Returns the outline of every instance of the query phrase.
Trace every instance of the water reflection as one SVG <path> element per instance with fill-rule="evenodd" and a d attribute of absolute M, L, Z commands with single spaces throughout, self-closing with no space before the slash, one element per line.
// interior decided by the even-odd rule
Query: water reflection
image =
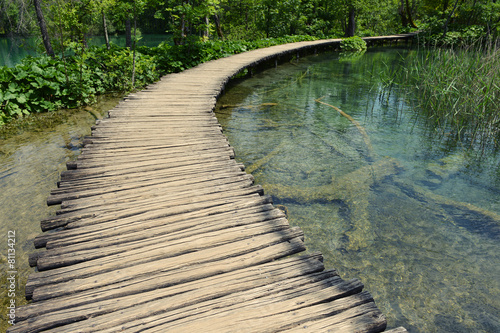
<path fill-rule="evenodd" d="M 237 158 L 246 165 L 268 194 L 273 194 L 276 203 L 286 207 L 291 224 L 300 226 L 305 232 L 307 246 L 310 251 L 319 250 L 324 254 L 326 267 L 337 268 L 343 278 L 360 277 L 393 327 L 403 325 L 412 332 L 491 332 L 500 330 L 500 262 L 499 253 L 500 219 L 498 176 L 498 156 L 493 154 L 477 158 L 474 154 L 435 135 L 412 108 L 412 98 L 393 88 L 390 94 L 379 79 L 381 71 L 392 63 L 396 63 L 408 51 L 400 50 L 377 52 L 371 50 L 361 57 L 346 60 L 334 54 L 303 58 L 299 64 L 290 64 L 264 72 L 231 88 L 220 100 L 217 113 L 231 144 L 235 147 Z M 370 144 L 357 126 L 333 106 L 352 116 L 367 133 Z"/>

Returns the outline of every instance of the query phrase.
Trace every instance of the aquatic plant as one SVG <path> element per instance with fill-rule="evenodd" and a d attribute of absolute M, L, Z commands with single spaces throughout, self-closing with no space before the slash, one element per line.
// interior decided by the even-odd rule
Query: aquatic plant
<path fill-rule="evenodd" d="M 489 145 L 498 146 L 500 135 L 500 43 L 475 43 L 464 47 L 448 48 L 437 48 L 421 51 L 405 59 L 401 67 L 395 71 L 389 70 L 389 79 L 385 82 L 402 84 L 416 94 L 420 111 L 431 121 L 435 123 L 435 128 L 441 133 L 471 147 L 479 146 L 482 150 Z"/>

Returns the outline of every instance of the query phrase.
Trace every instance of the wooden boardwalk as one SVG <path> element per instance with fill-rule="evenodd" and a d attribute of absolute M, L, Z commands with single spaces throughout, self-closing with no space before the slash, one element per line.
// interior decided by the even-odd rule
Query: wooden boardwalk
<path fill-rule="evenodd" d="M 98 122 L 76 162 L 68 163 L 68 171 L 62 173 L 59 187 L 48 198 L 48 204 L 62 204 L 56 216 L 41 222 L 44 233 L 36 238 L 35 245 L 47 249 L 30 257 L 30 263 L 39 270 L 31 275 L 26 286 L 26 296 L 33 302 L 16 310 L 16 322 L 7 332 L 293 332 L 381 332 L 387 327 L 385 318 L 359 280 L 342 280 L 333 269 L 325 270 L 319 253 L 299 256 L 289 256 L 304 251 L 302 230 L 289 225 L 283 213 L 272 205 L 271 200 L 234 159 L 234 154 L 213 113 L 217 97 L 229 79 L 243 69 L 280 56 L 338 44 L 338 40 L 288 44 L 249 52 L 207 63 L 181 73 L 168 75 L 146 89 L 126 98 L 109 113 L 110 117 Z"/>

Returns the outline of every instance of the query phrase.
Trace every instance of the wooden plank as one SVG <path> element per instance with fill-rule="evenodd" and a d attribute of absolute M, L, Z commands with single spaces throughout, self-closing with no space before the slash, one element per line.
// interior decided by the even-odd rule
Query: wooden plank
<path fill-rule="evenodd" d="M 187 186 L 191 184 L 198 184 L 202 188 L 208 181 L 212 185 L 216 182 L 225 183 L 237 181 L 244 179 L 253 180 L 253 176 L 242 171 L 239 168 L 233 167 L 226 170 L 222 169 L 217 169 L 209 173 L 197 173 L 194 175 L 181 175 L 169 177 L 169 172 L 164 173 L 167 177 L 161 177 L 163 173 L 159 172 L 144 174 L 137 174 L 126 177 L 114 178 L 107 182 L 98 182 L 66 183 L 57 189 L 51 191 L 51 196 L 79 193 L 90 193 L 94 191 L 101 193 L 109 192 L 115 189 L 125 190 L 157 185 L 163 184 L 182 185 Z M 62 206 L 59 214 L 63 214 L 65 208 L 70 208 L 71 204 Z M 95 204 L 100 205 L 97 201 Z"/>
<path fill-rule="evenodd" d="M 187 152 L 193 152 L 216 148 L 219 147 L 228 147 L 229 143 L 224 139 L 221 138 L 220 142 L 207 144 L 206 142 L 202 141 L 195 141 L 192 143 L 188 141 L 184 142 L 184 144 L 180 144 L 158 143 L 154 142 L 144 146 L 136 146 L 124 147 L 112 146 L 105 149 L 99 145 L 88 144 L 82 148 L 82 154 L 87 154 L 99 155 L 123 153 L 129 152 L 148 151 L 152 151 L 158 149 L 168 150 L 180 152 L 181 149 Z"/>
<path fill-rule="evenodd" d="M 386 320 L 382 313 L 377 308 L 373 302 L 371 302 L 347 310 L 336 315 L 325 317 L 315 321 L 308 321 L 299 325 L 292 329 L 284 331 L 288 333 L 307 332 L 313 333 L 322 332 L 338 332 L 342 333 L 363 332 L 371 332 L 375 333 L 384 331 L 386 327 Z"/>
<path fill-rule="evenodd" d="M 207 209 L 248 200 L 249 203 L 256 199 L 256 196 L 262 194 L 262 189 L 259 185 L 248 188 L 211 194 L 195 197 L 169 201 L 169 203 L 159 204 L 149 207 L 134 208 L 129 210 L 122 210 L 118 212 L 105 213 L 98 215 L 87 216 L 89 214 L 83 214 L 82 218 L 67 223 L 66 228 L 76 230 L 62 230 L 57 233 L 52 233 L 40 236 L 35 239 L 35 246 L 39 246 L 42 237 L 46 245 L 47 241 L 64 238 L 57 243 L 66 242 L 74 239 L 67 236 L 72 235 L 81 240 L 86 239 L 86 235 L 90 234 L 92 229 L 97 229 L 103 232 L 107 229 L 116 229 L 121 226 L 129 225 L 135 223 L 143 223 L 150 220 L 161 219 L 171 216 L 180 215 L 198 211 L 202 211 L 201 214 L 208 214 Z"/>
<path fill-rule="evenodd" d="M 138 260 L 144 260 L 144 256 L 149 261 L 179 255 L 240 240 L 267 233 L 278 232 L 289 228 L 288 221 L 284 218 L 279 219 L 267 220 L 263 222 L 223 229 L 218 228 L 216 231 L 210 231 L 204 230 L 203 234 L 186 235 L 182 238 L 174 238 L 170 234 L 154 237 L 144 238 L 139 241 L 127 243 L 123 243 L 112 246 L 111 245 L 90 250 L 76 252 L 72 251 L 49 256 L 43 256 L 38 259 L 37 264 L 38 271 L 42 271 L 50 269 L 72 265 L 79 263 L 88 262 L 89 267 L 97 263 L 93 260 L 105 257 L 105 261 L 109 263 L 115 260 L 119 262 L 123 261 L 123 252 L 127 257 L 127 264 L 132 264 Z"/>
<path fill-rule="evenodd" d="M 162 201 L 153 201 L 149 204 L 144 203 L 134 206 L 129 209 L 123 209 L 118 212 L 103 213 L 95 216 L 92 220 L 85 221 L 81 220 L 68 224 L 66 228 L 78 228 L 91 225 L 100 224 L 102 227 L 102 222 L 106 222 L 115 219 L 120 219 L 125 220 L 129 223 L 139 220 L 144 221 L 160 217 L 174 215 L 207 208 L 220 205 L 226 203 L 238 201 L 241 199 L 247 199 L 247 196 L 254 194 L 263 195 L 263 190 L 260 185 L 244 187 L 238 186 L 233 189 L 229 189 L 219 192 L 213 189 L 208 188 L 207 192 L 194 196 L 191 191 L 183 195 L 176 193 L 165 194 L 162 198 L 169 198 Z M 147 197 L 144 202 L 150 201 Z"/>
<path fill-rule="evenodd" d="M 186 283 L 159 288 L 151 291 L 120 296 L 116 298 L 102 293 L 96 294 L 91 291 L 81 294 L 65 296 L 40 302 L 36 302 L 17 309 L 16 317 L 20 320 L 31 319 L 29 323 L 30 329 L 47 329 L 62 323 L 70 323 L 81 320 L 110 313 L 112 317 L 116 317 L 116 311 L 128 311 L 127 315 L 135 319 L 150 316 L 149 308 L 153 307 L 160 311 L 170 311 L 239 292 L 295 278 L 299 282 L 305 279 L 314 279 L 318 280 L 337 275 L 334 270 L 320 273 L 323 269 L 319 254 L 315 253 L 307 256 L 295 257 L 274 261 L 260 265 L 252 266 Z M 27 328 L 22 322 L 18 327 L 20 332 Z M 146 309 L 137 305 L 148 303 Z M 107 317 L 101 317 L 105 322 Z"/>
<path fill-rule="evenodd" d="M 136 166 L 130 165 L 124 168 L 111 168 L 95 170 L 78 170 L 65 171 L 61 173 L 61 177 L 62 181 L 78 179 L 79 180 L 85 179 L 104 178 L 125 175 L 131 175 L 139 173 L 155 171 L 164 171 L 169 170 L 177 175 L 198 173 L 202 170 L 224 168 L 226 167 L 239 166 L 238 163 L 228 157 L 227 159 L 221 160 L 213 159 L 202 164 L 194 161 L 188 161 L 177 163 L 177 165 L 170 165 L 166 166 L 162 165 L 150 165 Z"/>
<path fill-rule="evenodd" d="M 129 208 L 146 204 L 150 205 L 161 200 L 169 200 L 174 196 L 180 198 L 195 195 L 203 195 L 211 193 L 221 192 L 227 190 L 250 187 L 253 183 L 253 176 L 246 174 L 228 174 L 227 177 L 221 177 L 217 179 L 204 179 L 188 181 L 176 188 L 172 188 L 172 185 L 176 185 L 177 181 L 161 181 L 157 182 L 151 181 L 141 183 L 135 182 L 131 185 L 105 187 L 101 190 L 97 189 L 83 190 L 73 194 L 69 193 L 64 193 L 58 196 L 64 199 L 58 215 L 78 210 L 93 208 L 95 212 L 112 210 L 114 211 L 123 208 Z M 94 197 L 99 197 L 99 201 L 96 201 Z M 114 206 L 108 206 L 111 202 Z"/>
<path fill-rule="evenodd" d="M 177 159 L 185 159 L 189 156 L 192 160 L 193 157 L 200 157 L 219 156 L 224 158 L 228 157 L 233 160 L 234 156 L 234 149 L 231 147 L 214 147 L 213 149 L 203 150 L 197 153 L 178 153 L 172 152 L 172 154 L 164 151 L 158 151 L 150 153 L 144 153 L 130 154 L 130 156 L 115 155 L 111 161 L 109 158 L 99 158 L 95 156 L 83 155 L 75 161 L 67 162 L 67 170 L 82 168 L 104 167 L 102 166 L 121 164 L 141 161 L 160 160 L 167 161 Z"/>
<path fill-rule="evenodd" d="M 153 143 L 157 143 L 167 142 L 171 145 L 176 143 L 179 144 L 184 144 L 194 142 L 194 144 L 216 141 L 228 142 L 222 135 L 219 129 L 202 132 L 202 131 L 194 133 L 186 129 L 186 132 L 178 131 L 177 135 L 172 135 L 170 136 L 166 135 L 162 137 L 155 138 L 155 136 L 143 136 L 135 138 L 133 137 L 124 139 L 122 138 L 110 138 L 88 137 L 84 138 L 83 143 L 85 145 L 90 144 L 99 145 L 103 147 L 134 147 L 141 146 L 144 144 L 152 144 L 147 140 L 152 140 Z"/>
<path fill-rule="evenodd" d="M 89 139 L 95 142 L 98 140 L 106 141 L 117 140 L 129 141 L 136 140 L 143 138 L 153 138 L 157 141 L 162 140 L 173 140 L 189 138 L 205 138 L 213 136 L 218 137 L 218 136 L 222 137 L 222 128 L 209 123 L 203 124 L 191 124 L 190 129 L 192 130 L 187 129 L 188 124 L 173 124 L 169 122 L 164 123 L 157 120 L 150 126 L 130 127 L 125 125 L 122 131 L 118 124 L 105 132 L 99 131 L 93 131 L 91 136 L 86 136 L 85 139 Z"/>
<path fill-rule="evenodd" d="M 44 291 L 40 291 L 42 285 L 46 288 L 45 293 L 51 293 L 57 295 L 80 291 L 128 280 L 145 275 L 179 269 L 186 266 L 218 261 L 228 258 L 240 256 L 276 244 L 298 237 L 302 237 L 302 232 L 298 227 L 289 229 L 283 229 L 279 232 L 261 234 L 249 239 L 235 239 L 232 243 L 223 242 L 223 244 L 206 248 L 202 247 L 198 250 L 194 248 L 195 252 L 185 252 L 182 248 L 182 243 L 178 246 L 179 250 L 174 257 L 170 256 L 166 249 L 157 249 L 151 253 L 152 258 L 148 255 L 137 255 L 137 251 L 128 256 L 126 261 L 121 260 L 122 255 L 114 255 L 72 265 L 68 267 L 61 267 L 46 271 L 37 272 L 30 275 L 26 288 L 26 292 L 38 288 L 38 296 L 41 300 Z"/>
<path fill-rule="evenodd" d="M 234 159 L 234 148 L 229 146 L 223 146 L 219 147 L 215 146 L 216 147 L 206 147 L 202 149 L 194 151 L 186 151 L 179 149 L 164 149 L 160 148 L 149 150 L 112 151 L 105 153 L 101 151 L 101 153 L 92 153 L 84 150 L 73 163 L 78 165 L 79 162 L 106 160 L 113 158 L 116 162 L 126 161 L 128 156 L 131 160 L 143 158 L 153 158 L 157 156 L 163 156 L 167 155 L 172 157 L 177 156 L 183 156 L 196 154 L 197 155 L 201 155 L 219 153 L 225 153 Z"/>
<path fill-rule="evenodd" d="M 137 328 L 137 323 L 121 324 L 125 332 L 163 332 L 167 330 L 171 332 L 275 332 L 294 326 L 312 318 L 322 318 L 337 313 L 341 314 L 347 310 L 354 308 L 371 311 L 376 309 L 370 295 L 366 292 L 357 292 L 363 286 L 356 280 L 343 282 L 336 278 L 337 282 L 331 285 L 322 281 L 315 285 L 304 285 L 302 289 L 297 287 L 291 290 L 280 290 L 278 285 L 279 292 L 273 293 L 272 286 L 258 290 L 265 295 L 255 295 L 256 291 L 251 290 L 225 303 L 223 299 L 218 299 L 222 304 L 209 304 L 208 309 L 204 309 L 202 304 L 198 304 L 195 309 L 180 309 L 172 314 L 158 315 L 146 319 L 149 321 L 156 320 Z M 367 308 L 362 305 L 366 303 L 370 304 Z M 126 329 L 131 325 L 132 329 Z M 328 302 L 333 299 L 337 300 Z"/>
<path fill-rule="evenodd" d="M 189 177 L 193 176 L 193 172 L 197 176 L 207 176 L 213 173 L 224 173 L 226 170 L 228 174 L 236 173 L 240 173 L 245 170 L 242 164 L 236 163 L 225 158 L 221 163 L 214 163 L 199 165 L 193 165 L 189 168 L 182 166 L 182 167 L 133 173 L 117 175 L 113 177 L 105 177 L 101 178 L 97 177 L 87 178 L 67 177 L 59 182 L 59 187 L 64 192 L 64 187 L 69 188 L 81 188 L 111 184 L 131 181 L 150 180 L 161 177 L 167 180 L 173 179 L 172 180 Z"/>
<path fill-rule="evenodd" d="M 62 193 L 51 194 L 47 200 L 48 205 L 60 204 L 64 201 L 72 200 L 72 204 L 67 204 L 64 208 L 74 207 L 78 205 L 75 200 L 89 197 L 98 196 L 103 200 L 110 196 L 115 198 L 117 194 L 123 195 L 123 199 L 126 200 L 129 194 L 135 197 L 145 194 L 152 196 L 154 192 L 162 191 L 168 188 L 170 193 L 175 193 L 183 191 L 186 192 L 195 191 L 198 187 L 201 195 L 207 191 L 219 191 L 224 190 L 223 185 L 228 186 L 233 183 L 243 182 L 242 187 L 253 185 L 253 177 L 246 174 L 236 175 L 230 174 L 226 177 L 215 179 L 198 181 L 194 180 L 192 182 L 184 180 L 182 186 L 179 182 L 165 180 L 134 182 L 130 184 L 117 185 L 98 188 L 85 189 L 72 191 L 65 191 Z M 180 185 L 175 190 L 171 190 L 172 186 Z M 211 187 L 211 189 L 205 190 L 206 187 Z M 85 201 L 93 200 L 92 198 Z M 82 199 L 77 202 L 81 203 Z"/>
<path fill-rule="evenodd" d="M 187 304 L 178 308 L 174 308 L 160 300 L 141 308 L 130 308 L 125 310 L 122 316 L 113 315 L 112 313 L 99 317 L 92 318 L 88 323 L 83 322 L 69 325 L 64 332 L 68 332 L 72 329 L 77 331 L 86 330 L 85 325 L 90 324 L 101 332 L 121 330 L 129 331 L 128 328 L 133 327 L 132 331 L 147 330 L 151 325 L 155 329 L 166 331 L 178 328 L 187 322 L 197 321 L 215 313 L 221 315 L 221 311 L 226 308 L 232 309 L 245 307 L 248 309 L 256 300 L 266 302 L 274 298 L 274 302 L 294 298 L 296 307 L 300 307 L 307 298 L 306 294 L 315 292 L 324 299 L 347 294 L 363 286 L 357 281 L 344 282 L 332 271 L 313 274 L 283 280 L 274 281 L 268 276 L 268 284 L 248 289 L 215 299 L 199 302 L 193 305 Z M 196 332 L 201 330 L 191 330 L 192 327 L 184 327 L 184 332 Z M 291 295 L 290 290 L 298 289 L 295 295 Z M 267 331 L 262 329 L 253 331 Z M 268 309 L 262 309 L 264 313 Z M 239 329 L 233 331 L 239 333 Z"/>
<path fill-rule="evenodd" d="M 167 223 L 171 223 L 197 217 L 215 215 L 221 213 L 235 212 L 239 209 L 267 204 L 271 202 L 270 196 L 251 195 L 253 196 L 239 198 L 233 201 L 221 200 L 208 205 L 202 209 L 190 211 L 184 213 L 167 216 L 162 216 L 156 219 L 140 220 L 136 222 L 126 221 L 123 224 L 121 220 L 110 219 L 97 224 L 91 224 L 87 226 L 71 229 L 61 230 L 56 233 L 46 233 L 35 237 L 34 244 L 36 248 L 47 247 L 48 249 L 80 243 L 102 238 L 121 235 L 133 230 L 141 230 L 156 227 Z M 69 225 L 88 218 L 92 219 L 94 217 L 85 215 L 73 222 L 68 222 Z"/>
<path fill-rule="evenodd" d="M 153 265 L 147 263 L 126 268 L 116 272 L 108 272 L 71 280 L 71 272 L 58 276 L 53 271 L 60 271 L 65 269 L 60 268 L 49 271 L 36 273 L 29 279 L 26 285 L 26 296 L 36 301 L 44 300 L 94 289 L 95 293 L 111 290 L 112 297 L 154 290 L 166 286 L 188 282 L 231 271 L 267 262 L 306 250 L 301 237 L 289 238 L 301 232 L 294 229 L 277 237 L 267 236 L 261 236 L 251 241 L 242 241 L 206 250 L 200 251 L 201 258 L 193 254 L 187 254 L 182 256 L 160 260 Z M 218 252 L 222 249 L 228 252 Z"/>
<path fill-rule="evenodd" d="M 169 221 L 172 223 L 150 227 L 138 225 L 136 229 L 130 228 L 126 234 L 114 235 L 107 238 L 102 237 L 97 240 L 74 244 L 61 247 L 52 248 L 42 252 L 37 252 L 36 260 L 32 265 L 42 265 L 39 260 L 44 260 L 52 258 L 55 260 L 63 260 L 67 256 L 66 260 L 75 263 L 82 261 L 77 257 L 83 255 L 95 259 L 103 256 L 108 252 L 107 247 L 116 247 L 119 249 L 129 247 L 131 242 L 135 243 L 142 240 L 150 240 L 160 236 L 167 236 L 162 238 L 170 241 L 186 237 L 219 230 L 284 218 L 284 213 L 268 204 L 260 206 L 242 209 L 235 212 L 218 214 L 217 216 L 191 218 L 187 220 L 175 221 Z"/>
<path fill-rule="evenodd" d="M 130 156 L 128 160 L 126 157 L 119 158 L 115 158 L 112 160 L 91 158 L 93 159 L 79 159 L 72 164 L 72 166 L 67 169 L 78 169 L 102 167 L 120 165 L 134 163 L 134 164 L 145 163 L 149 163 L 152 161 L 156 161 L 160 163 L 171 163 L 175 161 L 199 159 L 201 160 L 209 158 L 218 158 L 223 159 L 232 158 L 234 150 L 229 147 L 213 147 L 215 149 L 205 150 L 195 154 L 171 154 L 164 152 L 156 152 L 147 156 L 143 154 L 138 156 L 138 158 L 133 158 L 136 156 Z"/>
<path fill-rule="evenodd" d="M 284 213 L 278 209 L 269 204 L 263 204 L 258 206 L 236 209 L 226 212 L 215 212 L 211 215 L 202 215 L 198 213 L 197 216 L 191 217 L 195 214 L 178 215 L 170 217 L 133 224 L 123 227 L 119 230 L 113 229 L 98 233 L 99 237 L 92 237 L 92 232 L 89 233 L 85 239 L 77 236 L 72 243 L 70 235 L 62 244 L 56 240 L 49 241 L 47 252 L 37 253 L 36 259 L 49 256 L 53 253 L 60 253 L 82 251 L 94 249 L 101 249 L 108 246 L 147 239 L 151 237 L 160 236 L 165 234 L 169 234 L 171 239 L 176 239 L 199 233 L 255 223 L 284 217 Z M 220 205 L 217 209 L 221 209 Z"/>
<path fill-rule="evenodd" d="M 120 143 L 120 141 L 116 142 L 94 144 L 100 146 L 94 148 L 103 149 L 112 149 L 135 148 L 143 148 L 161 146 L 165 148 L 168 147 L 184 147 L 189 148 L 189 146 L 198 146 L 196 147 L 205 146 L 211 146 L 228 145 L 227 138 L 226 140 L 222 135 L 218 140 L 209 142 L 205 140 L 198 138 L 190 140 L 191 139 L 186 139 L 178 142 L 170 143 L 165 142 L 165 143 L 154 141 L 142 142 L 134 142 Z M 92 140 L 84 140 L 85 146 L 92 144 Z"/>
<path fill-rule="evenodd" d="M 159 121 L 166 124 L 188 124 L 209 123 L 218 127 L 219 125 L 217 118 L 214 113 L 200 113 L 197 115 L 180 115 L 166 111 L 164 108 L 158 109 L 164 111 L 157 111 L 153 112 L 148 109 L 146 114 L 139 114 L 136 112 L 127 112 L 126 108 L 119 109 L 112 109 L 110 112 L 114 110 L 119 111 L 116 115 L 108 118 L 104 118 L 97 121 L 96 125 L 100 126 L 93 126 L 94 131 L 102 131 L 107 130 L 108 126 L 121 125 L 132 127 L 136 122 L 140 124 L 145 123 L 145 124 L 152 123 L 156 121 Z M 130 121 L 131 117 L 134 121 L 132 124 Z"/>
<path fill-rule="evenodd" d="M 152 186 L 153 191 L 155 186 L 160 186 L 163 184 L 169 184 L 181 181 L 186 179 L 186 186 L 188 187 L 195 183 L 201 183 L 200 187 L 204 187 L 204 183 L 217 181 L 225 183 L 229 183 L 246 179 L 252 183 L 253 177 L 243 172 L 238 167 L 232 167 L 226 172 L 222 169 L 217 168 L 210 173 L 204 171 L 196 172 L 196 170 L 187 170 L 183 173 L 175 173 L 170 177 L 160 178 L 154 181 L 149 175 L 145 176 L 139 174 L 123 175 L 125 183 L 122 188 L 124 190 Z M 101 191 L 109 200 L 113 201 L 114 195 L 103 193 L 110 189 L 118 186 L 117 178 L 123 177 L 116 177 L 107 182 L 99 182 L 94 179 L 89 179 L 89 181 L 79 183 L 74 187 L 76 192 L 83 191 L 91 191 L 102 186 Z M 81 210 L 86 208 L 84 199 L 80 199 L 76 205 L 67 201 L 61 204 L 61 208 L 56 215 L 68 214 L 76 210 Z M 138 197 L 133 190 L 129 195 L 123 195 L 123 202 L 128 202 Z M 108 204 L 104 201 L 95 201 L 87 207 L 98 207 Z M 64 185 L 62 193 L 55 193 L 61 195 L 67 194 L 72 187 Z M 150 192 L 149 198 L 153 196 L 155 192 Z M 112 210 L 115 208 L 110 205 L 108 209 Z M 193 181 L 188 181 L 190 176 Z M 130 179 L 129 183 L 126 182 Z"/>
<path fill-rule="evenodd" d="M 218 151 L 228 151 L 230 156 L 234 156 L 234 148 L 227 145 L 202 146 L 197 149 L 169 148 L 171 147 L 154 146 L 140 149 L 134 148 L 130 148 L 106 150 L 99 149 L 95 150 L 89 150 L 89 148 L 83 148 L 81 153 L 78 157 L 78 161 L 96 159 L 94 160 L 115 158 L 120 159 L 126 159 L 127 155 L 133 158 L 140 158 L 141 156 L 154 155 L 161 155 L 180 156 L 209 154 Z"/>

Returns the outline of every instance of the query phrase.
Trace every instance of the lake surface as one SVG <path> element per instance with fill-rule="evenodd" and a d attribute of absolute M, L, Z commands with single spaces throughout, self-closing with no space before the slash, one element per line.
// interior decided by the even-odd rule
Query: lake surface
<path fill-rule="evenodd" d="M 17 37 L 13 38 L 5 37 L 0 37 L 0 66 L 14 67 L 17 64 L 25 57 L 29 55 L 34 56 L 42 54 L 44 50 L 41 41 L 34 37 L 26 38 L 21 38 Z M 150 46 L 148 47 L 158 46 L 161 42 L 171 39 L 171 35 L 165 34 L 150 34 L 142 36 L 138 43 L 139 46 Z M 88 38 L 89 45 L 105 45 L 105 40 L 104 36 L 96 36 Z M 123 47 L 125 46 L 125 36 L 109 36 L 110 42 Z"/>
<path fill-rule="evenodd" d="M 381 80 L 381 72 L 412 51 L 401 49 L 372 50 L 360 57 L 350 58 L 335 54 L 312 56 L 265 71 L 230 88 L 218 103 L 217 116 L 236 151 L 236 157 L 274 199 L 276 205 L 287 212 L 290 223 L 304 230 L 308 251 L 322 251 L 326 268 L 335 268 L 344 279 L 359 277 L 389 321 L 389 327 L 405 326 L 410 332 L 500 332 L 500 160 L 497 154 L 468 151 L 431 127 L 416 112 L 414 99 L 393 87 L 390 92 Z"/>

